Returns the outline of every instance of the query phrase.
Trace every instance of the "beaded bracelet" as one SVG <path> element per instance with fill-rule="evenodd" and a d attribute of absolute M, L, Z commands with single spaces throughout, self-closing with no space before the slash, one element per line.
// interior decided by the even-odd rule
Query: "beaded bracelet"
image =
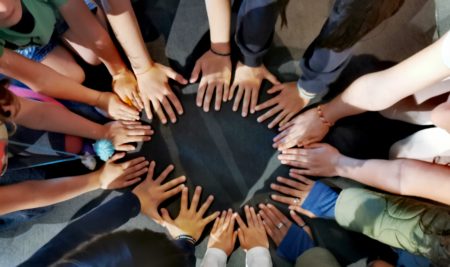
<path fill-rule="evenodd" d="M 197 241 L 192 237 L 193 236 L 183 234 L 178 236 L 174 239 L 177 240 L 181 240 L 183 239 L 193 244 L 194 246 Z"/>
<path fill-rule="evenodd" d="M 322 105 L 318 105 L 316 109 L 319 117 L 323 124 L 327 126 L 328 127 L 332 127 L 334 124 L 328 121 L 324 116 L 323 110 L 322 109 Z"/>
<path fill-rule="evenodd" d="M 212 53 L 216 55 L 225 57 L 226 56 L 230 56 L 231 54 L 231 52 L 225 53 L 223 53 L 216 51 L 211 47 L 210 50 Z"/>

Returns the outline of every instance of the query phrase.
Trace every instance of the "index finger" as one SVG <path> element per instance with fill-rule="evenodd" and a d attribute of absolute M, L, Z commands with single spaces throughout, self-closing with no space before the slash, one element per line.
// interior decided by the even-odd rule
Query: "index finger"
<path fill-rule="evenodd" d="M 247 226 L 242 219 L 238 213 L 234 213 L 236 214 L 236 220 L 238 224 L 241 229 L 247 229 Z"/>
<path fill-rule="evenodd" d="M 166 167 L 163 171 L 157 178 L 155 181 L 157 184 L 161 184 L 163 180 L 165 180 L 171 171 L 172 172 L 174 170 L 174 166 L 172 165 L 170 165 Z"/>

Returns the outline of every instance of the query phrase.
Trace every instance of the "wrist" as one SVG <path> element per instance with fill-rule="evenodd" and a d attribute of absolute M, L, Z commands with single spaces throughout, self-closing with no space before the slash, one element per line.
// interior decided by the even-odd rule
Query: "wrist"
<path fill-rule="evenodd" d="M 335 176 L 337 176 L 349 178 L 348 171 L 349 167 L 353 165 L 355 165 L 357 160 L 354 159 L 340 154 L 337 159 L 336 161 L 335 168 Z"/>
<path fill-rule="evenodd" d="M 182 234 L 177 236 L 176 235 L 175 240 L 184 240 L 192 244 L 193 245 L 195 245 L 197 241 L 195 238 L 190 235 L 186 234 Z"/>
<path fill-rule="evenodd" d="M 89 191 L 91 191 L 96 190 L 101 188 L 100 178 L 100 170 L 95 171 L 88 174 L 86 174 L 87 178 Z"/>
<path fill-rule="evenodd" d="M 227 43 L 215 43 L 211 42 L 210 51 L 215 54 L 226 55 L 230 55 L 231 53 L 231 47 L 229 42 Z"/>
<path fill-rule="evenodd" d="M 140 65 L 132 66 L 133 72 L 136 76 L 141 75 L 146 73 L 155 66 L 155 62 L 151 60 L 149 60 L 144 64 Z"/>

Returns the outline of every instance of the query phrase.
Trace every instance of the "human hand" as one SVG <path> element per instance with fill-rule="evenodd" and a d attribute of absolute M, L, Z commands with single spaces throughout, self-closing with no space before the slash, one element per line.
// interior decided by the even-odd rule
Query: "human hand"
<path fill-rule="evenodd" d="M 116 94 L 109 92 L 100 92 L 100 94 L 96 106 L 107 113 L 109 117 L 115 120 L 126 120 L 130 121 L 139 120 L 139 112 L 133 107 L 128 106 L 126 103 L 122 102 Z"/>
<path fill-rule="evenodd" d="M 181 235 L 187 235 L 193 237 L 196 241 L 200 238 L 205 226 L 211 222 L 220 215 L 220 212 L 215 212 L 205 218 L 202 218 L 211 204 L 214 198 L 211 194 L 208 198 L 205 203 L 204 202 L 198 211 L 197 210 L 202 189 L 198 186 L 197 186 L 194 193 L 190 207 L 188 209 L 188 188 L 184 187 L 182 191 L 180 211 L 177 218 L 173 220 L 165 208 L 161 209 L 161 212 L 163 220 L 163 224 L 168 230 L 171 236 L 175 238 Z"/>
<path fill-rule="evenodd" d="M 263 219 L 264 226 L 268 234 L 278 247 L 282 241 L 285 237 L 289 229 L 292 225 L 292 222 L 279 210 L 274 206 L 270 204 L 266 205 L 260 203 L 260 213 Z M 304 229 L 307 234 L 312 238 L 312 233 L 310 228 L 306 224 L 301 217 L 297 215 L 294 211 L 290 212 L 291 217 L 300 227 Z"/>
<path fill-rule="evenodd" d="M 272 194 L 271 197 L 275 201 L 289 205 L 296 206 L 301 206 L 307 197 L 315 182 L 297 173 L 301 170 L 291 169 L 289 175 L 292 179 L 281 177 L 277 177 L 277 181 L 283 185 L 271 183 L 270 188 L 285 195 Z"/>
<path fill-rule="evenodd" d="M 170 172 L 174 169 L 174 165 L 169 165 L 154 181 L 153 176 L 156 163 L 152 161 L 149 168 L 146 179 L 144 181 L 134 188 L 132 192 L 139 198 L 141 205 L 141 212 L 158 223 L 162 225 L 163 221 L 158 211 L 158 206 L 164 201 L 168 199 L 181 192 L 184 187 L 182 183 L 186 180 L 186 176 L 181 176 L 177 178 L 173 179 L 166 183 L 162 184 L 162 182 L 166 179 Z"/>
<path fill-rule="evenodd" d="M 269 244 L 266 232 L 264 228 L 263 222 L 261 216 L 256 214 L 255 209 L 252 207 L 250 208 L 246 205 L 244 209 L 248 226 L 244 223 L 240 216 L 237 213 L 236 219 L 239 226 L 238 233 L 238 237 L 240 242 L 241 248 L 247 251 L 255 247 L 262 247 L 269 248 Z"/>
<path fill-rule="evenodd" d="M 279 134 L 273 139 L 274 143 L 273 147 L 278 149 L 280 151 L 296 146 L 296 145 L 300 147 L 321 141 L 329 131 L 329 126 L 325 125 L 321 120 L 316 109 L 311 109 L 296 116 L 294 119 L 280 127 L 281 134 Z"/>
<path fill-rule="evenodd" d="M 197 107 L 202 107 L 205 112 L 209 112 L 210 105 L 214 91 L 215 91 L 215 102 L 214 106 L 216 111 L 220 110 L 221 102 L 228 99 L 231 74 L 231 61 L 229 56 L 222 56 L 214 54 L 209 50 L 201 57 L 197 61 L 191 75 L 190 82 L 193 83 L 197 81 L 201 72 L 202 75 L 199 86 L 196 101 Z"/>
<path fill-rule="evenodd" d="M 109 140 L 113 143 L 115 150 L 122 151 L 131 151 L 136 148 L 132 145 L 127 143 L 138 142 L 142 142 L 151 140 L 151 136 L 154 132 L 151 129 L 150 125 L 144 125 L 140 122 L 128 121 L 114 121 L 108 123 L 104 125 L 105 131 L 104 137 Z"/>
<path fill-rule="evenodd" d="M 255 109 L 257 105 L 258 98 L 261 85 L 262 81 L 265 79 L 269 80 L 272 84 L 276 85 L 280 83 L 274 75 L 270 73 L 264 65 L 257 67 L 252 67 L 245 65 L 239 61 L 236 67 L 233 84 L 232 84 L 228 98 L 229 101 L 233 99 L 235 90 L 238 89 L 236 95 L 233 106 L 233 111 L 237 111 L 239 107 L 241 101 L 243 98 L 242 112 L 242 116 L 245 117 L 247 116 L 250 107 L 250 113 L 255 113 Z"/>
<path fill-rule="evenodd" d="M 234 231 L 235 220 L 236 216 L 233 213 L 231 209 L 227 211 L 223 211 L 221 216 L 216 218 L 215 222 L 210 234 L 207 247 L 210 248 L 216 248 L 220 249 L 225 252 L 228 257 L 231 254 L 234 248 L 235 243 L 237 236 L 237 231 Z"/>
<path fill-rule="evenodd" d="M 148 119 L 153 120 L 153 115 L 151 105 L 163 124 L 167 124 L 167 119 L 164 110 L 167 114 L 171 122 L 175 123 L 177 119 L 173 107 L 175 107 L 175 109 L 179 115 L 183 114 L 183 109 L 181 104 L 177 97 L 169 86 L 168 82 L 169 78 L 176 81 L 181 84 L 187 84 L 187 81 L 179 74 L 170 68 L 154 62 L 153 65 L 144 72 L 136 74 L 137 81 L 140 94 Z"/>
<path fill-rule="evenodd" d="M 122 101 L 130 106 L 134 106 L 140 112 L 144 107 L 137 88 L 137 82 L 135 77 L 133 73 L 127 69 L 125 69 L 118 74 L 113 76 L 112 87 L 113 91 L 117 94 Z"/>
<path fill-rule="evenodd" d="M 300 111 L 309 103 L 309 100 L 301 97 L 298 91 L 296 82 L 291 82 L 287 83 L 276 85 L 267 91 L 269 94 L 273 94 L 279 91 L 279 94 L 272 98 L 257 106 L 256 107 L 256 111 L 264 110 L 270 107 L 272 107 L 262 115 L 257 118 L 258 122 L 262 122 L 269 118 L 274 116 L 278 114 L 267 127 L 272 128 L 279 124 L 281 127 L 287 123 Z"/>
<path fill-rule="evenodd" d="M 107 189 L 116 189 L 130 186 L 140 181 L 141 180 L 140 176 L 147 172 L 149 162 L 143 157 L 136 158 L 122 163 L 116 163 L 116 161 L 123 158 L 127 154 L 123 153 L 116 153 L 97 171 L 95 176 L 98 188 Z"/>
<path fill-rule="evenodd" d="M 338 175 L 338 171 L 339 163 L 344 156 L 335 148 L 325 143 L 318 143 L 309 145 L 302 149 L 295 148 L 284 150 L 278 157 L 282 164 L 291 166 L 302 169 L 295 170 L 296 174 L 315 176 L 319 176 L 330 177 Z"/>

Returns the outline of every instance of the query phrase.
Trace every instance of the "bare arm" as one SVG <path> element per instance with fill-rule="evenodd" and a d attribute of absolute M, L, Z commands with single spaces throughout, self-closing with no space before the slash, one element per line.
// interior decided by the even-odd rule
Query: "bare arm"
<path fill-rule="evenodd" d="M 32 129 L 49 131 L 77 136 L 97 140 L 106 137 L 107 128 L 103 126 L 88 120 L 74 113 L 63 107 L 48 103 L 40 102 L 18 97 L 20 108 L 14 119 L 16 123 Z"/>
<path fill-rule="evenodd" d="M 37 92 L 56 98 L 75 101 L 94 106 L 98 104 L 101 93 L 99 92 L 85 87 L 44 65 L 28 59 L 8 49 L 4 49 L 4 53 L 0 59 L 0 72 L 5 75 L 21 81 Z"/>
<path fill-rule="evenodd" d="M 105 9 L 108 20 L 114 32 L 116 37 L 125 51 L 135 73 L 142 73 L 149 69 L 153 64 L 153 62 L 143 40 L 135 14 L 129 0 L 106 0 L 108 5 Z"/>
<path fill-rule="evenodd" d="M 346 177 L 367 185 L 389 192 L 402 195 L 414 196 L 429 199 L 449 205 L 450 205 L 450 168 L 446 166 L 409 159 L 389 160 L 359 160 L 342 156 L 336 168 L 338 176 Z"/>
<path fill-rule="evenodd" d="M 94 172 L 83 175 L 36 181 L 27 181 L 10 185 L 0 186 L 0 215 L 19 210 L 41 207 L 64 201 L 75 197 L 84 193 L 98 189 L 114 189 L 126 187 L 140 181 L 140 176 L 147 172 L 149 162 L 143 157 L 137 158 L 121 163 L 114 162 L 124 157 L 125 153 L 120 154 L 116 154 L 100 169 Z"/>
<path fill-rule="evenodd" d="M 72 31 L 82 42 L 85 45 L 92 49 L 98 57 L 105 65 L 108 69 L 111 75 L 116 75 L 123 71 L 126 67 L 108 33 L 97 20 L 84 3 L 83 1 L 75 0 L 69 0 L 66 4 L 62 5 L 59 9 L 60 12 Z"/>
<path fill-rule="evenodd" d="M 94 173 L 85 175 L 38 181 L 26 181 L 24 182 L 0 187 L 0 200 L 2 204 L 0 206 L 0 214 L 4 214 L 15 211 L 20 210 L 46 206 L 67 200 L 87 192 L 94 190 L 98 188 L 93 179 L 95 175 Z"/>
<path fill-rule="evenodd" d="M 231 13 L 231 9 L 230 0 L 205 0 L 210 30 L 210 38 L 213 49 L 218 49 L 215 51 L 224 52 L 229 52 L 230 48 L 230 33 Z"/>
<path fill-rule="evenodd" d="M 402 99 L 450 76 L 450 68 L 445 65 L 442 58 L 443 42 L 448 35 L 445 36 L 431 45 L 409 58 L 389 69 L 382 71 L 366 75 L 358 79 L 340 95 L 324 106 L 324 112 L 331 123 L 341 118 L 367 111 L 381 111 L 393 105 Z"/>

